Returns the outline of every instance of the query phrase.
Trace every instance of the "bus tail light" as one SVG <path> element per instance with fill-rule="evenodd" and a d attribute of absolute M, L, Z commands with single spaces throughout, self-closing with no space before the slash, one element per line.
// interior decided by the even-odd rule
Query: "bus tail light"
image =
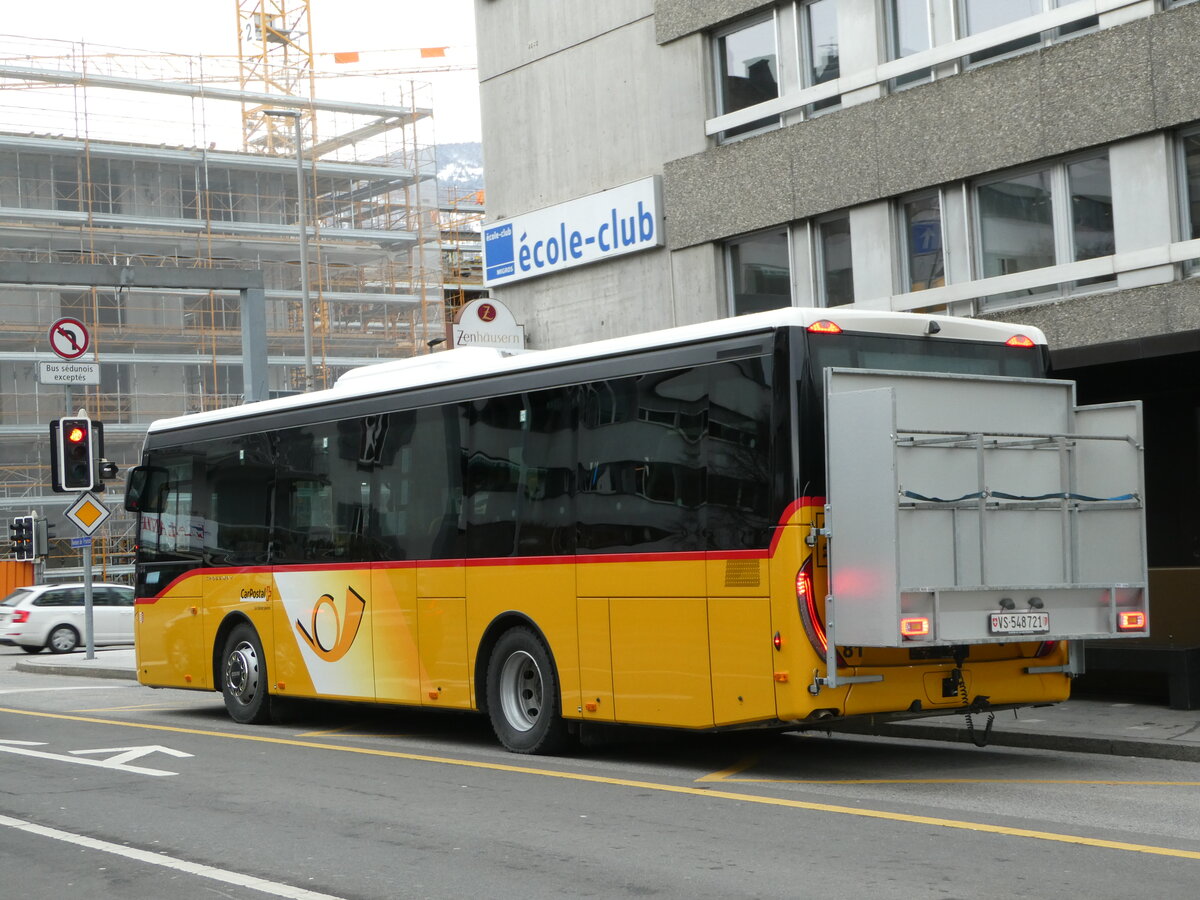
<path fill-rule="evenodd" d="M 810 333 L 831 334 L 842 334 L 842 329 L 837 324 L 830 320 L 820 320 L 811 324 L 807 329 Z"/>
<path fill-rule="evenodd" d="M 930 621 L 928 617 L 920 616 L 900 618 L 900 634 L 906 639 L 918 639 L 926 637 L 930 635 Z"/>
<path fill-rule="evenodd" d="M 1034 655 L 1037 658 L 1043 658 L 1049 656 L 1057 648 L 1059 641 L 1042 641 L 1039 645 Z"/>
<path fill-rule="evenodd" d="M 1036 346 L 1035 342 L 1030 338 L 1023 334 L 1015 334 L 1006 341 L 1006 346 L 1022 348 L 1032 348 Z"/>
<path fill-rule="evenodd" d="M 798 607 L 807 636 L 813 647 L 823 659 L 827 651 L 827 641 L 824 624 L 817 606 L 812 576 L 813 566 L 813 557 L 809 556 L 796 575 L 796 591 Z"/>
<path fill-rule="evenodd" d="M 1139 611 L 1123 611 L 1118 613 L 1117 619 L 1118 629 L 1124 631 L 1144 630 L 1146 623 L 1146 613 Z"/>

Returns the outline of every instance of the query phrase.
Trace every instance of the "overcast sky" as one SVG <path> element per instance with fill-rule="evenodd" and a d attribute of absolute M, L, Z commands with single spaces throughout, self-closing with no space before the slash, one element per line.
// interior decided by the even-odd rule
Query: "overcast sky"
<path fill-rule="evenodd" d="M 238 0 L 32 0 L 6 0 L 0 25 L 5 57 L 13 57 L 14 36 L 73 41 L 141 50 L 198 55 L 237 56 Z M 437 64 L 474 66 L 476 58 L 472 0 L 311 0 L 313 43 L 319 69 L 335 68 L 331 57 L 319 55 L 355 51 L 361 54 L 360 68 L 418 68 Z M 439 143 L 479 140 L 477 73 L 473 70 L 392 77 L 431 82 L 436 136 Z M 420 48 L 446 47 L 445 58 L 421 58 Z"/>

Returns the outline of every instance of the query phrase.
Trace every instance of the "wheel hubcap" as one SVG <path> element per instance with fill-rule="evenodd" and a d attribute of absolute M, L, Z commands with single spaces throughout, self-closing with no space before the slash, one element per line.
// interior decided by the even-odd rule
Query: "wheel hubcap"
<path fill-rule="evenodd" d="M 500 699 L 505 719 L 515 729 L 523 732 L 531 730 L 537 722 L 542 707 L 543 695 L 543 682 L 540 670 L 535 660 L 527 652 L 519 651 L 511 655 L 505 660 L 500 677 Z"/>
<path fill-rule="evenodd" d="M 243 641 L 234 648 L 227 659 L 225 669 L 225 684 L 230 694 L 243 704 L 249 703 L 257 693 L 259 682 L 259 661 L 255 648 L 247 642 Z"/>
<path fill-rule="evenodd" d="M 51 637 L 52 646 L 56 649 L 61 651 L 65 651 L 73 649 L 75 641 L 73 635 L 65 629 L 55 630 Z"/>

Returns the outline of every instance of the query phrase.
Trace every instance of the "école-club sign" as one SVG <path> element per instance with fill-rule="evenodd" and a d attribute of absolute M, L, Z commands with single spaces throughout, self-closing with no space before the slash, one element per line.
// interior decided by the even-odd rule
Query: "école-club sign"
<path fill-rule="evenodd" d="M 660 180 L 657 175 L 622 186 L 511 218 L 485 227 L 483 233 L 485 283 L 489 287 L 547 274 L 612 257 L 663 245 Z"/>

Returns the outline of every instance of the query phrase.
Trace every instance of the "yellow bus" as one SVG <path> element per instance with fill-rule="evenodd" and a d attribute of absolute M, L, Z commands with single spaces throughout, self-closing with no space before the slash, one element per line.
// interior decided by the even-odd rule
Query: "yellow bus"
<path fill-rule="evenodd" d="M 351 370 L 330 389 L 155 422 L 148 431 L 142 463 L 130 473 L 124 505 L 137 514 L 136 637 L 138 678 L 144 685 L 222 692 L 230 716 L 241 724 L 266 722 L 275 698 L 318 698 L 485 712 L 502 746 L 519 753 L 561 752 L 587 723 L 618 723 L 697 730 L 827 727 L 835 718 L 977 712 L 1062 701 L 1080 667 L 1068 641 L 1146 632 L 1144 552 L 1110 572 L 1109 550 L 1141 522 L 1140 485 L 1101 485 L 1103 496 L 1086 496 L 1074 481 L 1094 468 L 1141 478 L 1138 435 L 1094 434 L 1105 454 L 1052 498 L 1039 480 L 1016 491 L 971 485 L 969 472 L 987 468 L 1001 476 L 1062 469 L 1063 436 L 1076 427 L 1056 410 L 1069 385 L 1047 379 L 1048 351 L 1040 331 L 960 318 L 825 309 L 787 309 L 569 348 L 514 354 L 465 348 Z M 1016 419 L 1024 423 L 1052 389 L 1042 444 L 1007 423 L 961 426 L 944 419 L 947 405 L 969 417 L 1005 405 L 994 391 L 1018 390 Z M 853 405 L 890 393 L 878 407 L 919 412 L 917 425 L 880 422 Z M 1020 572 L 999 558 L 1014 539 Z M 908 397 L 905 375 L 920 374 L 918 396 Z M 865 475 L 883 472 L 880 501 Z M 842 504 L 827 483 L 846 482 Z"/>

